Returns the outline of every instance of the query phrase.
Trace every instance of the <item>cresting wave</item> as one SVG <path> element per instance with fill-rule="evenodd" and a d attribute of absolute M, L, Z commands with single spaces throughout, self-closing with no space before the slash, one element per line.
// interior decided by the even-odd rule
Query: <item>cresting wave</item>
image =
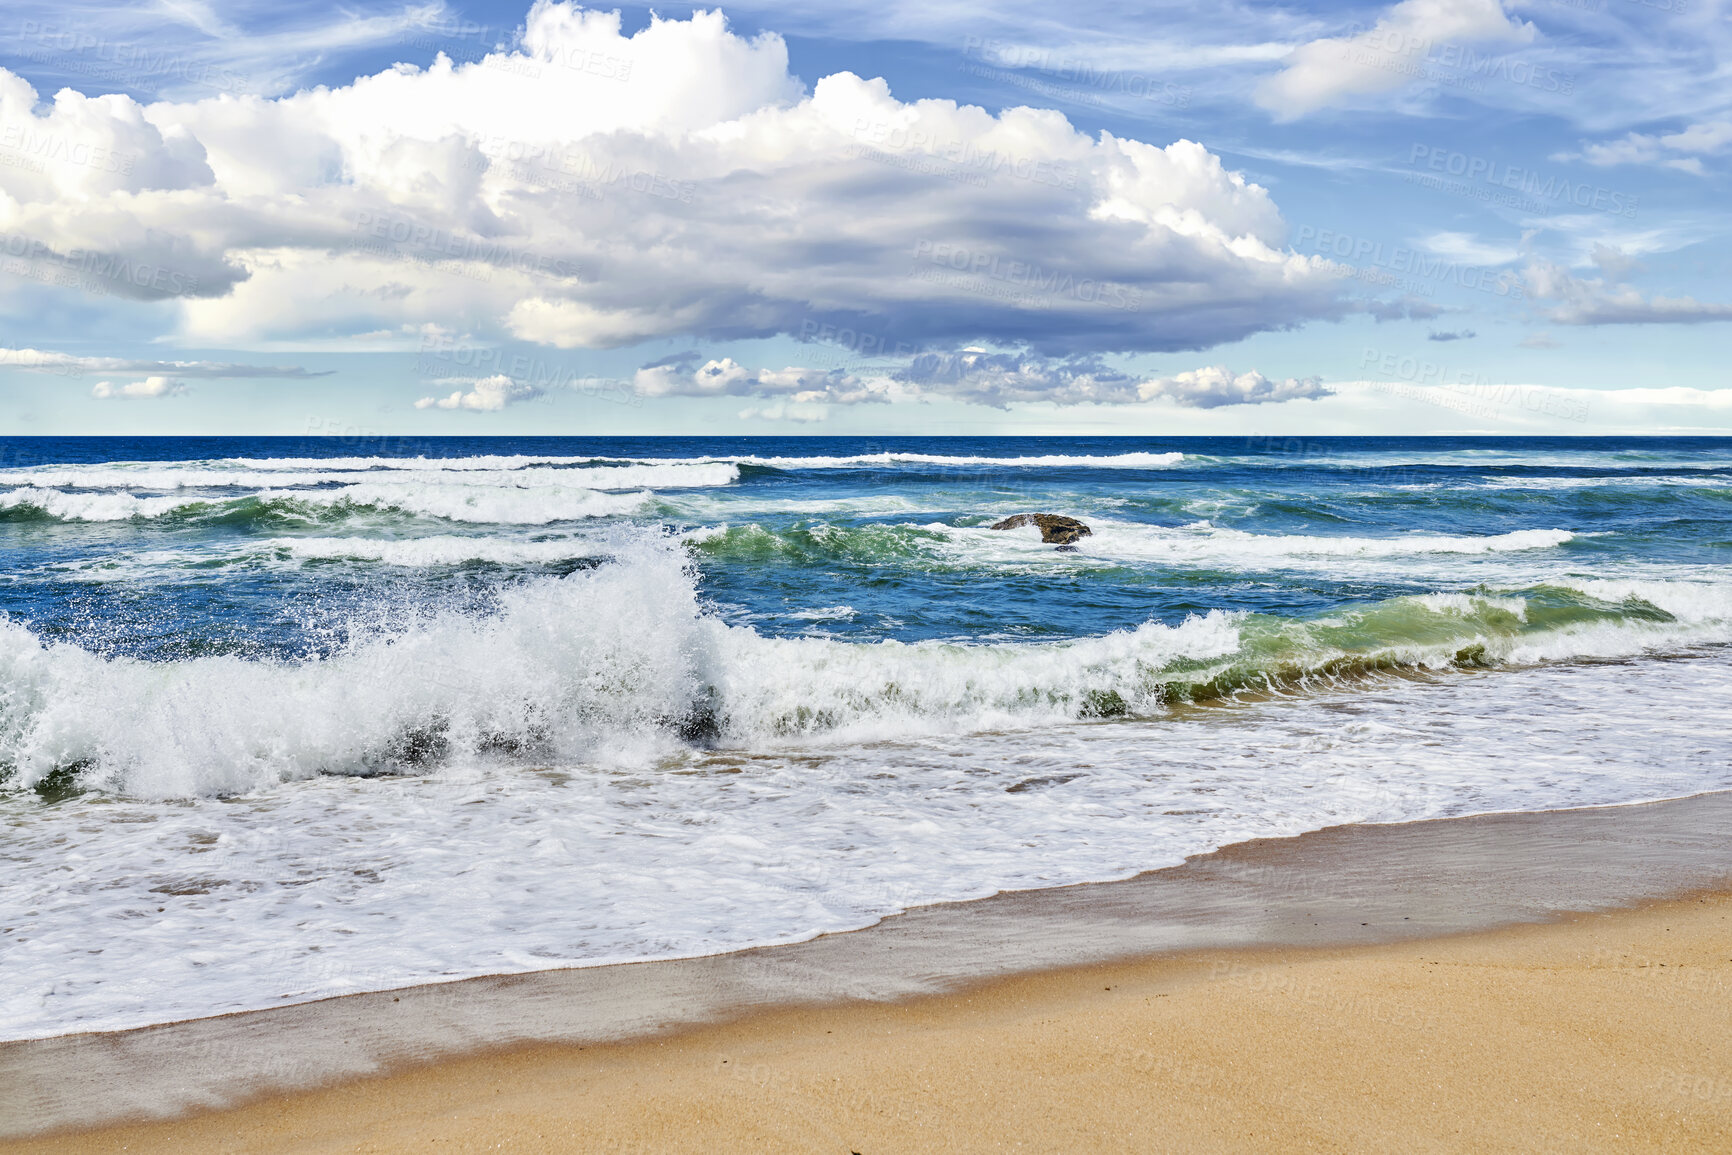
<path fill-rule="evenodd" d="M 353 468 L 319 468 L 239 469 L 194 465 L 169 468 L 137 465 L 43 468 L 0 474 L 0 484 L 30 488 L 97 489 L 120 487 L 152 491 L 197 488 L 271 489 L 282 486 L 381 484 L 535 487 L 541 485 L 579 486 L 596 490 L 620 490 L 656 487 L 679 488 L 725 486 L 739 479 L 739 468 L 729 463 L 654 463 L 589 465 L 559 469 L 545 463 L 506 464 L 492 469 L 476 466 L 473 459 L 463 459 L 449 467 L 418 459 L 410 464 L 356 463 Z"/>
<path fill-rule="evenodd" d="M 1121 469 L 1165 469 L 1181 464 L 1187 456 L 1180 452 L 1150 453 L 1144 452 L 1107 455 L 1043 455 L 1010 457 L 931 454 L 904 452 L 885 452 L 839 456 L 740 456 L 721 459 L 738 464 L 763 466 L 781 469 L 826 469 L 913 464 L 946 467 L 950 466 L 1049 467 L 1067 467 Z"/>
<path fill-rule="evenodd" d="M 374 483 L 323 489 L 274 489 L 239 495 L 222 493 L 180 496 L 140 497 L 129 493 L 70 491 L 47 488 L 26 488 L 0 494 L 0 519 L 106 522 L 179 517 L 270 522 L 284 520 L 317 521 L 334 520 L 356 511 L 385 511 L 458 522 L 499 525 L 543 525 L 555 522 L 627 515 L 640 511 L 654 497 L 650 491 L 615 493 L 554 485 L 533 488 L 484 485 L 427 484 L 411 486 Z"/>
<path fill-rule="evenodd" d="M 641 513 L 657 491 L 721 489 L 739 482 L 742 466 L 776 469 L 837 469 L 910 464 L 961 468 L 1067 466 L 1120 469 L 1168 468 L 1183 461 L 1183 453 L 1129 453 L 1109 456 L 1057 455 L 1014 457 L 956 456 L 910 453 L 881 453 L 831 457 L 755 457 L 615 460 L 573 457 L 499 456 L 456 458 L 235 459 L 165 465 L 131 462 L 0 471 L 0 512 L 0 519 L 108 522 L 181 516 L 275 516 L 323 518 L 350 509 L 373 509 L 475 524 L 530 525 Z"/>
<path fill-rule="evenodd" d="M 1534 529 L 1487 535 L 1404 534 L 1386 537 L 1255 534 L 1202 521 L 1171 528 L 1093 518 L 1094 533 L 1068 554 L 1058 555 L 1040 542 L 1038 530 L 993 531 L 984 526 L 955 526 L 944 523 L 841 525 L 826 522 L 775 529 L 754 523 L 702 527 L 684 535 L 703 553 L 720 558 L 787 557 L 809 559 L 840 558 L 938 564 L 962 567 L 1018 564 L 1076 568 L 1133 563 L 1209 565 L 1248 571 L 1267 568 L 1328 566 L 1342 560 L 1423 558 L 1429 555 L 1479 556 L 1551 550 L 1576 540 L 1578 534 L 1564 529 Z M 696 503 L 686 502 L 686 507 L 696 513 Z M 707 505 L 702 512 L 719 512 Z"/>
<path fill-rule="evenodd" d="M 549 764 L 574 760 L 645 767 L 697 743 L 753 750 L 924 734 L 1025 728 L 1057 721 L 1155 716 L 1170 703 L 1248 691 L 1292 692 L 1382 670 L 1428 670 L 1630 655 L 1732 641 L 1732 584 L 1601 581 L 1500 593 L 1486 591 L 1401 597 L 1302 620 L 1213 611 L 1172 625 L 1154 622 L 1103 636 L 1040 644 L 850 643 L 818 638 L 769 638 L 706 613 L 684 552 L 666 538 L 618 542 L 610 562 L 563 577 L 540 577 L 507 589 L 491 614 L 436 613 L 395 635 L 363 637 L 333 657 L 296 663 L 211 657 L 161 662 L 102 657 L 68 644 L 48 644 L 17 622 L 0 621 L 0 772 L 10 787 L 53 791 L 91 787 L 149 798 L 236 793 L 313 775 L 397 773 L 449 762 Z"/>
<path fill-rule="evenodd" d="M 0 519 L 107 522 L 187 516 L 325 519 L 352 510 L 382 510 L 474 524 L 530 525 L 632 514 L 641 510 L 656 489 L 673 490 L 728 487 L 740 478 L 737 465 L 714 462 L 595 464 L 587 460 L 565 469 L 527 458 L 498 460 L 499 468 L 483 468 L 473 459 L 460 459 L 449 467 L 422 459 L 395 463 L 384 459 L 355 459 L 336 469 L 331 462 L 227 462 L 179 464 L 169 467 L 135 463 L 0 472 L 0 484 L 15 487 L 0 494 Z"/>

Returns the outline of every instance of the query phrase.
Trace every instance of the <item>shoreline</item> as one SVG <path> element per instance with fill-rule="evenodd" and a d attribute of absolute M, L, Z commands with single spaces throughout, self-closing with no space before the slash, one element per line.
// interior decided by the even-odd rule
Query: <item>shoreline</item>
<path fill-rule="evenodd" d="M 1521 923 L 1551 925 L 1573 912 L 1641 909 L 1682 894 L 1732 892 L 1732 791 L 1659 802 L 1564 811 L 1512 812 L 1381 826 L 1346 826 L 1236 845 L 1122 881 L 1007 893 L 969 902 L 917 908 L 858 931 L 723 955 L 460 980 L 103 1034 L 68 1035 L 0 1044 L 0 1077 L 13 1092 L 0 1110 L 0 1141 L 180 1116 L 190 1126 L 205 1112 L 404 1077 L 536 1048 L 655 1047 L 673 1039 L 780 1014 L 824 1014 L 912 1005 L 929 998 L 960 999 L 1006 984 L 1045 981 L 1103 966 L 1183 967 L 1207 956 L 1390 950 Z"/>
<path fill-rule="evenodd" d="M 1199 951 L 1002 977 L 958 991 L 889 1002 L 766 1007 L 736 1019 L 630 1042 L 535 1044 L 475 1054 L 169 1120 L 0 1142 L 0 1152 L 145 1152 L 494 1150 L 887 1152 L 1028 1149 L 1056 1151 L 1724 1151 L 1732 1127 L 1732 889 L 1610 912 L 1376 945 Z"/>

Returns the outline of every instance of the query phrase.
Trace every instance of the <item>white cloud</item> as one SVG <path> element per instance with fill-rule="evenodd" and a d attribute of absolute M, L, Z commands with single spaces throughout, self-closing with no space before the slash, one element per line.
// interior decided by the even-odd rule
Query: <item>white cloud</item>
<path fill-rule="evenodd" d="M 64 375 L 78 375 L 94 373 L 139 373 L 172 374 L 179 377 L 234 379 L 239 378 L 309 378 L 329 375 L 333 370 L 312 371 L 296 366 L 265 366 L 197 360 L 171 361 L 82 356 L 56 351 L 0 347 L 0 370 L 11 368 Z"/>
<path fill-rule="evenodd" d="M 1221 365 L 1178 373 L 1175 377 L 1142 382 L 1138 387 L 1138 398 L 1143 401 L 1160 400 L 1184 407 L 1206 409 L 1239 405 L 1255 405 L 1300 400 L 1315 400 L 1329 396 L 1333 392 L 1317 378 L 1272 380 L 1255 371 L 1235 375 Z"/>
<path fill-rule="evenodd" d="M 802 369 L 750 370 L 727 358 L 698 364 L 691 354 L 641 368 L 633 383 L 644 396 L 748 396 L 784 399 L 793 405 L 949 400 L 1004 409 L 1019 403 L 1137 405 L 1156 402 L 1194 408 L 1246 405 L 1328 396 L 1328 389 L 1317 379 L 1274 381 L 1254 371 L 1236 375 L 1219 366 L 1181 372 L 1171 377 L 1152 378 L 1112 368 L 1096 357 L 1045 358 L 1035 354 L 966 349 L 955 353 L 921 353 L 903 367 L 871 375 Z M 770 415 L 771 409 L 753 409 L 755 415 Z"/>
<path fill-rule="evenodd" d="M 1423 248 L 1456 261 L 1481 266 L 1495 266 L 1517 260 L 1521 254 L 1519 249 L 1511 245 L 1486 243 L 1473 234 L 1451 231 L 1438 231 L 1427 236 L 1418 244 Z"/>
<path fill-rule="evenodd" d="M 1264 81 L 1257 89 L 1256 102 L 1281 121 L 1290 121 L 1320 109 L 1343 104 L 1357 97 L 1393 92 L 1427 76 L 1426 55 L 1440 42 L 1461 45 L 1531 43 L 1537 34 L 1533 25 L 1509 17 L 1499 0 L 1403 0 L 1384 13 L 1370 29 L 1349 36 L 1318 39 L 1298 47 L 1286 58 L 1284 70 Z"/>
<path fill-rule="evenodd" d="M 827 408 L 820 406 L 779 403 L 771 406 L 746 408 L 738 412 L 737 417 L 747 420 L 791 421 L 797 423 L 817 423 L 825 421 L 828 416 Z"/>
<path fill-rule="evenodd" d="M 99 399 L 154 399 L 178 395 L 186 391 L 185 383 L 162 376 L 152 376 L 142 380 L 115 384 L 108 381 L 100 381 L 93 387 L 92 396 Z"/>
<path fill-rule="evenodd" d="M 969 350 L 954 354 L 923 354 L 897 375 L 900 380 L 916 384 L 927 393 L 1002 408 L 1013 402 L 1047 402 L 1061 405 L 1166 403 L 1191 408 L 1211 408 L 1321 397 L 1329 392 L 1317 379 L 1273 381 L 1254 371 L 1236 375 L 1220 365 L 1181 372 L 1171 377 L 1153 378 L 1113 369 L 1095 357 L 1082 357 L 1054 360 L 1029 355 Z"/>
<path fill-rule="evenodd" d="M 503 374 L 499 374 L 474 381 L 469 391 L 459 389 L 444 397 L 429 396 L 418 399 L 414 404 L 417 409 L 437 408 L 451 410 L 499 411 L 516 402 L 531 399 L 542 395 L 543 390 L 529 383 L 514 380 Z"/>
<path fill-rule="evenodd" d="M 821 403 L 854 404 L 900 400 L 914 395 L 894 381 L 879 377 L 863 377 L 840 370 L 822 371 L 795 367 L 749 370 L 728 357 L 697 364 L 697 356 L 687 354 L 670 358 L 639 369 L 633 383 L 637 394 L 647 397 L 674 396 L 702 397 L 717 396 L 781 397 L 798 405 Z"/>
<path fill-rule="evenodd" d="M 1555 159 L 1584 161 L 1594 166 L 1607 167 L 1627 164 L 1654 165 L 1673 168 L 1699 175 L 1703 173 L 1702 157 L 1723 153 L 1732 143 L 1732 119 L 1716 119 L 1693 124 L 1678 132 L 1667 134 L 1646 134 L 1632 131 L 1622 138 L 1610 141 L 1584 144 L 1581 152 L 1559 154 Z"/>
<path fill-rule="evenodd" d="M 537 1 L 518 49 L 464 64 L 402 65 L 341 88 L 141 106 L 126 97 L 61 95 L 46 117 L 32 112 L 34 94 L 19 78 L 0 72 L 4 121 L 137 154 L 129 172 L 55 164 L 38 173 L 0 167 L 0 248 L 51 266 L 97 261 L 122 293 L 174 300 L 181 340 L 208 345 L 288 347 L 431 324 L 565 348 L 611 347 L 682 334 L 718 340 L 794 333 L 815 320 L 882 332 L 913 346 L 1021 342 L 1049 352 L 1195 349 L 1345 311 L 1329 262 L 1285 251 L 1282 218 L 1270 197 L 1193 141 L 1157 145 L 1077 131 L 1060 113 L 1015 107 L 998 115 L 941 100 L 898 102 L 883 82 L 837 73 L 804 93 L 778 37 L 732 35 L 718 12 L 653 22 L 631 37 L 621 36 L 618 16 Z"/>
<path fill-rule="evenodd" d="M 1697 302 L 1693 297 L 1644 297 L 1636 288 L 1616 281 L 1620 263 L 1605 254 L 1595 253 L 1606 276 L 1580 279 L 1561 266 L 1545 260 L 1532 260 L 1522 272 L 1529 291 L 1536 298 L 1559 303 L 1544 310 L 1547 318 L 1557 324 L 1579 325 L 1671 323 L 1682 324 L 1732 320 L 1732 304 Z"/>

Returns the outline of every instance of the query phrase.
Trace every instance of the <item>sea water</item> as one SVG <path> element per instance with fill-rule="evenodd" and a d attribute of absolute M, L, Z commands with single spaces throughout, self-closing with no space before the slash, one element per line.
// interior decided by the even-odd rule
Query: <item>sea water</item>
<path fill-rule="evenodd" d="M 1331 825 L 1639 801 L 1732 787 L 1732 442 L 1710 439 L 89 438 L 0 440 L 0 1038 L 114 1028 L 471 975 L 709 953 L 859 927 L 912 905 L 1125 876 L 1233 842 Z M 1072 551 L 992 523 L 1023 511 L 1070 514 L 1093 528 Z"/>

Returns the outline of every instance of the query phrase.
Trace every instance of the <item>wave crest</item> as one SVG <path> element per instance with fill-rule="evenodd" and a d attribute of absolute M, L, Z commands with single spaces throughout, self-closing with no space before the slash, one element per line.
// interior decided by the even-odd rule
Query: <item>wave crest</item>
<path fill-rule="evenodd" d="M 80 786 L 158 797 L 234 793 L 309 775 L 398 772 L 453 760 L 652 762 L 696 741 L 752 749 L 815 741 L 859 741 L 927 733 L 1027 727 L 1077 719 L 1152 716 L 1170 703 L 1248 691 L 1292 692 L 1372 671 L 1539 662 L 1732 640 L 1732 585 L 1607 583 L 1396 598 L 1306 620 L 1213 611 L 1170 625 L 1155 622 L 1097 637 L 1043 643 L 849 642 L 820 638 L 769 638 L 706 613 L 685 553 L 676 540 L 657 537 L 616 540 L 611 561 L 564 576 L 532 579 L 502 591 L 496 612 L 440 612 L 397 634 L 362 638 L 329 658 L 296 662 L 210 657 L 164 662 L 103 658 L 68 644 L 47 644 L 17 622 L 0 621 L 0 770 L 15 787 Z"/>

